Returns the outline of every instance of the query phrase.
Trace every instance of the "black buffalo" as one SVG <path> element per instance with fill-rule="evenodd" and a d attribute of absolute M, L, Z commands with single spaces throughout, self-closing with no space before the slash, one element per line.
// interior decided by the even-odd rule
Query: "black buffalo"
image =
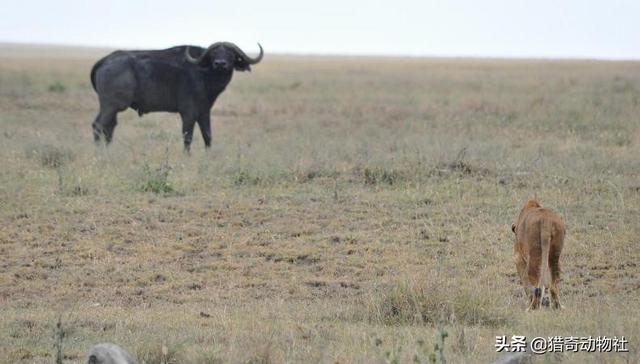
<path fill-rule="evenodd" d="M 178 46 L 162 50 L 134 51 L 116 51 L 99 60 L 91 70 L 91 82 L 99 97 L 100 109 L 93 123 L 94 140 L 98 142 L 103 135 L 107 144 L 111 142 L 117 122 L 117 113 L 129 107 L 137 111 L 140 116 L 146 113 L 160 111 L 181 113 L 184 147 L 188 152 L 192 140 L 194 125 L 198 123 L 206 148 L 211 145 L 210 111 L 217 97 L 223 92 L 230 81 L 234 70 L 243 71 L 250 71 L 250 65 L 260 62 L 263 56 L 263 50 L 259 43 L 260 53 L 256 58 L 250 58 L 235 44 L 227 42 L 217 42 L 206 48 L 187 46 Z"/>

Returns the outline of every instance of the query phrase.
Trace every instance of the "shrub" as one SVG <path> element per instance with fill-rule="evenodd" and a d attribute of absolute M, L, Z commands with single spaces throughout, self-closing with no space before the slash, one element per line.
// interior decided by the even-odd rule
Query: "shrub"
<path fill-rule="evenodd" d="M 145 192 L 152 192 L 158 194 L 168 194 L 175 193 L 176 191 L 169 181 L 169 176 L 172 169 L 171 165 L 169 163 L 168 150 L 167 148 L 163 162 L 156 168 L 152 168 L 148 163 L 144 162 L 143 168 L 141 190 Z"/>
<path fill-rule="evenodd" d="M 158 194 L 167 194 L 175 192 L 175 190 L 169 181 L 170 168 L 163 165 L 158 168 L 154 169 L 149 166 L 150 165 L 145 164 L 143 168 L 144 180 L 141 187 L 142 191 L 147 192 L 152 192 Z"/>

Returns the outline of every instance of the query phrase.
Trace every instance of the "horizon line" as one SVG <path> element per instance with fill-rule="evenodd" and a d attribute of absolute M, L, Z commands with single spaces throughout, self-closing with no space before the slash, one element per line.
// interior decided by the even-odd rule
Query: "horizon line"
<path fill-rule="evenodd" d="M 295 57 L 358 58 L 413 59 L 456 59 L 483 60 L 550 61 L 574 61 L 597 62 L 639 62 L 640 58 L 620 58 L 604 57 L 582 56 L 547 56 L 541 55 L 535 56 L 513 55 L 482 55 L 460 54 L 420 54 L 410 53 L 404 54 L 365 52 L 343 53 L 339 53 L 315 51 L 307 52 L 283 51 L 282 50 L 271 53 L 276 56 Z M 165 49 L 162 47 L 122 47 L 122 46 L 68 43 L 29 42 L 15 41 L 6 41 L 0 39 L 0 47 L 7 46 L 34 48 L 39 47 L 62 48 L 90 49 L 95 50 L 110 50 L 123 49 L 127 50 L 140 49 Z"/>

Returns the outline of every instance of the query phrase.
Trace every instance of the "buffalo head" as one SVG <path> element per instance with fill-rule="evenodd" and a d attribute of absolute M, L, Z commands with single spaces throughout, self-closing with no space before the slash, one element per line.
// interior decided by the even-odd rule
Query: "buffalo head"
<path fill-rule="evenodd" d="M 190 56 L 189 47 L 186 48 L 185 53 L 186 60 L 191 63 L 199 65 L 203 67 L 210 67 L 215 70 L 226 71 L 233 69 L 240 71 L 250 71 L 250 65 L 256 64 L 262 60 L 263 54 L 263 50 L 259 42 L 260 54 L 255 58 L 251 58 L 244 53 L 237 45 L 229 42 L 216 42 L 208 47 L 201 55 L 196 58 Z"/>

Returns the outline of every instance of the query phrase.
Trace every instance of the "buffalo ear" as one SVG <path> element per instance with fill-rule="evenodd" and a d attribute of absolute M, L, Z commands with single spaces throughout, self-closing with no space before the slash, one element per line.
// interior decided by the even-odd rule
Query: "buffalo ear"
<path fill-rule="evenodd" d="M 516 225 L 514 224 L 512 224 L 511 229 L 514 234 L 516 231 Z"/>
<path fill-rule="evenodd" d="M 250 65 L 240 56 L 237 56 L 234 62 L 234 69 L 238 71 L 251 71 Z"/>

